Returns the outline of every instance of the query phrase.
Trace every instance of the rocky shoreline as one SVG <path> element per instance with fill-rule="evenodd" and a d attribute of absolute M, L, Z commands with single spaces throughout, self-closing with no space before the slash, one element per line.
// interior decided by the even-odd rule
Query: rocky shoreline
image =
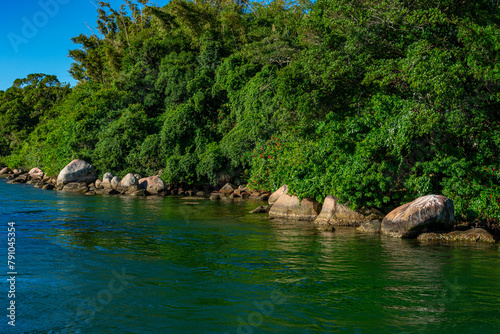
<path fill-rule="evenodd" d="M 261 205 L 249 213 L 262 213 L 269 214 L 269 218 L 309 221 L 313 221 L 317 228 L 324 231 L 335 231 L 335 226 L 351 226 L 361 233 L 370 233 L 402 238 L 415 238 L 421 242 L 436 241 L 455 241 L 494 243 L 499 240 L 483 228 L 466 228 L 455 224 L 453 200 L 441 195 L 429 195 L 418 198 L 395 209 L 386 215 L 376 209 L 362 210 L 352 210 L 345 204 L 339 202 L 335 196 L 327 196 L 322 204 L 315 200 L 306 198 L 302 199 L 288 194 L 288 187 L 284 185 L 273 193 L 252 190 L 242 185 L 237 187 L 228 182 L 222 187 L 205 187 L 202 191 L 193 187 L 185 188 L 168 185 L 157 175 L 146 177 L 130 173 L 120 178 L 108 172 L 103 175 L 102 179 L 97 179 L 95 167 L 82 160 L 75 159 L 71 162 L 55 177 L 49 177 L 39 168 L 35 167 L 28 171 L 20 169 L 11 170 L 7 167 L 0 169 L 0 175 L 8 178 L 10 184 L 26 183 L 45 190 L 53 190 L 93 195 L 113 195 L 118 194 L 130 196 L 182 196 L 192 198 L 229 201 L 244 200 L 268 201 L 269 205 Z"/>

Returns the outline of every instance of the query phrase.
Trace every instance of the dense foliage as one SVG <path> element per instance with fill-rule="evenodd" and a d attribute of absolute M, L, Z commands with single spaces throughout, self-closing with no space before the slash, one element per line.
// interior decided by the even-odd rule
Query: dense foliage
<path fill-rule="evenodd" d="M 42 166 L 53 175 L 72 158 L 79 157 L 93 163 L 101 172 L 110 171 L 120 174 L 130 171 L 147 174 L 163 170 L 163 178 L 169 183 L 214 184 L 228 176 L 237 182 L 270 191 L 286 183 L 295 194 L 320 200 L 331 193 L 354 207 L 375 207 L 385 211 L 423 194 L 443 194 L 453 199 L 458 217 L 469 221 L 480 219 L 499 222 L 500 218 L 500 14 L 497 1 L 404 0 L 320 0 L 313 2 L 276 0 L 269 3 L 224 0 L 206 1 L 173 0 L 163 8 L 148 5 L 147 1 L 128 1 L 118 10 L 103 2 L 99 2 L 97 34 L 76 36 L 73 40 L 80 48 L 69 52 L 75 62 L 70 71 L 79 84 L 72 89 L 59 83 L 56 78 L 38 74 L 15 82 L 13 87 L 0 94 L 0 160 L 11 166 Z"/>

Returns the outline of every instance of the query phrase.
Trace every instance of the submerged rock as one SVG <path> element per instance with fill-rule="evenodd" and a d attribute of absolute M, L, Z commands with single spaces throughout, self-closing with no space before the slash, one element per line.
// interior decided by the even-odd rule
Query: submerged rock
<path fill-rule="evenodd" d="M 250 213 L 257 214 L 264 213 L 268 213 L 270 211 L 271 207 L 272 206 L 260 206 L 255 209 L 249 212 Z"/>
<path fill-rule="evenodd" d="M 409 203 L 403 205 L 393 210 L 382 220 L 381 231 L 384 234 L 397 237 L 415 237 L 422 232 L 432 230 L 449 230 L 453 225 L 455 220 L 454 215 L 454 205 L 451 199 L 441 195 L 429 195 L 418 198 Z"/>
<path fill-rule="evenodd" d="M 57 180 L 57 184 L 61 185 L 69 183 L 75 183 L 83 182 L 89 184 L 95 182 L 96 176 L 96 171 L 94 167 L 88 163 L 82 160 L 75 159 L 66 166 L 61 171 L 58 176 Z"/>
<path fill-rule="evenodd" d="M 89 190 L 86 183 L 84 182 L 80 182 L 82 183 L 69 183 L 63 186 L 62 191 L 68 192 L 85 193 Z"/>
<path fill-rule="evenodd" d="M 379 221 L 370 221 L 362 224 L 355 230 L 357 231 L 367 233 L 380 233 L 381 227 L 381 222 Z"/>
<path fill-rule="evenodd" d="M 419 235 L 417 239 L 421 241 L 457 241 L 474 242 L 495 243 L 496 241 L 493 235 L 481 228 L 471 228 L 473 229 L 462 231 L 454 231 L 447 233 L 424 233 Z"/>
<path fill-rule="evenodd" d="M 54 185 L 50 184 L 46 184 L 41 188 L 44 190 L 52 190 L 56 187 Z"/>

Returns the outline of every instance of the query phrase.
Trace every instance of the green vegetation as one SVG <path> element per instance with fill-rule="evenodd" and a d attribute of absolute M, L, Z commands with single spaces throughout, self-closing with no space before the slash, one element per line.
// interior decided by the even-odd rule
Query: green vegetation
<path fill-rule="evenodd" d="M 443 194 L 454 199 L 457 217 L 470 221 L 476 219 L 498 222 L 500 217 L 500 12 L 497 2 L 488 0 L 468 1 L 436 0 L 407 1 L 399 0 L 341 0 L 249 2 L 173 0 L 163 8 L 148 6 L 144 0 L 136 2 L 128 1 L 117 11 L 104 2 L 99 3 L 97 35 L 79 35 L 72 40 L 81 47 L 69 53 L 75 61 L 70 71 L 79 84 L 72 89 L 59 83 L 56 78 L 38 74 L 15 82 L 13 87 L 0 94 L 0 161 L 11 166 L 40 166 L 54 175 L 70 160 L 77 157 L 91 162 L 102 172 L 152 174 L 162 169 L 164 180 L 171 183 L 214 184 L 221 173 L 230 174 L 236 182 L 247 182 L 254 188 L 273 190 L 286 183 L 297 196 L 322 199 L 331 193 L 353 207 L 375 207 L 386 210 L 425 194 Z"/>

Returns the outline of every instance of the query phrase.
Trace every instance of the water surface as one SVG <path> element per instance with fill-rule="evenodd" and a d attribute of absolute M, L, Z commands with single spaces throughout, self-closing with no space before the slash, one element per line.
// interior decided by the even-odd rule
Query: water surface
<path fill-rule="evenodd" d="M 0 257 L 4 259 L 3 272 L 6 279 L 7 222 L 14 221 L 17 229 L 16 244 L 16 294 L 17 316 L 15 329 L 7 325 L 6 310 L 0 325 L 0 333 L 441 333 L 500 333 L 500 253 L 498 245 L 455 244 L 421 244 L 416 241 L 361 234 L 350 228 L 338 229 L 333 233 L 319 232 L 312 224 L 267 220 L 265 215 L 251 215 L 247 212 L 260 204 L 255 202 L 232 203 L 184 200 L 179 198 L 104 196 L 93 197 L 36 189 L 29 185 L 8 185 L 0 178 Z M 8 307 L 8 286 L 4 283 L 0 292 L 0 310 Z"/>

